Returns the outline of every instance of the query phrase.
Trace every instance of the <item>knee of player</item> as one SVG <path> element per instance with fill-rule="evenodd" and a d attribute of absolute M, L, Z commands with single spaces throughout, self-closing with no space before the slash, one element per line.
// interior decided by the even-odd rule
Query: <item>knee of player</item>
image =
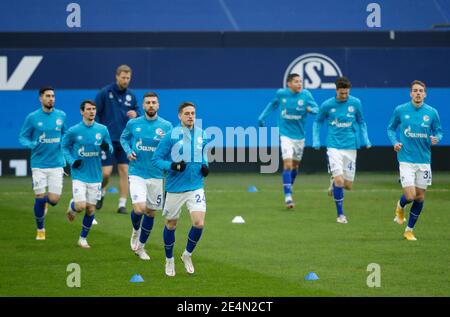
<path fill-rule="evenodd" d="M 84 202 L 76 202 L 75 205 L 75 209 L 77 212 L 81 212 L 86 209 L 86 203 Z"/>
<path fill-rule="evenodd" d="M 192 222 L 192 225 L 195 227 L 200 229 L 204 227 L 204 220 L 196 220 Z"/>
<path fill-rule="evenodd" d="M 345 184 L 344 186 L 345 190 L 351 191 L 352 189 L 352 184 Z"/>
<path fill-rule="evenodd" d="M 334 179 L 334 183 L 336 187 L 344 187 L 344 181 L 343 179 L 339 177 L 335 177 Z"/>
<path fill-rule="evenodd" d="M 407 193 L 406 195 L 405 193 L 405 198 L 410 202 L 416 200 L 417 200 L 418 195 L 417 195 L 414 193 Z"/>
<path fill-rule="evenodd" d="M 425 201 L 424 200 L 424 194 L 416 194 L 414 201 L 421 202 Z"/>
<path fill-rule="evenodd" d="M 146 209 L 145 211 L 145 215 L 149 216 L 147 217 L 153 217 L 151 218 L 155 217 L 155 210 L 150 209 Z"/>
<path fill-rule="evenodd" d="M 89 216 L 91 216 L 95 214 L 95 205 L 94 208 L 89 208 L 91 207 L 86 208 L 86 214 Z"/>
<path fill-rule="evenodd" d="M 140 215 L 144 213 L 145 212 L 146 212 L 145 204 L 133 204 L 133 209 L 136 214 Z"/>
<path fill-rule="evenodd" d="M 166 228 L 170 230 L 175 230 L 177 225 L 177 221 L 172 220 L 168 220 L 166 223 Z"/>
<path fill-rule="evenodd" d="M 49 196 L 48 199 L 49 204 L 53 206 L 56 206 L 58 203 L 60 199 L 60 196 Z"/>

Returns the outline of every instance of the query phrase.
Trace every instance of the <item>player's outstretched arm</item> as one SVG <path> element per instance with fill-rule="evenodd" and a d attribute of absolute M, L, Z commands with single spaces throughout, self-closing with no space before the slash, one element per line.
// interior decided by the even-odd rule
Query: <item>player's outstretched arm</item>
<path fill-rule="evenodd" d="M 314 114 L 318 114 L 319 110 L 319 107 L 311 93 L 308 90 L 307 108 L 306 107 L 308 113 Z"/>
<path fill-rule="evenodd" d="M 259 126 L 264 126 L 264 120 L 274 111 L 279 107 L 279 102 L 278 91 L 277 94 L 273 100 L 267 104 L 267 105 L 263 111 L 258 118 L 258 122 Z"/>
<path fill-rule="evenodd" d="M 432 145 L 435 145 L 440 142 L 440 141 L 443 137 L 443 133 L 441 125 L 439 116 L 436 110 L 434 119 L 432 123 L 431 128 L 433 135 L 431 138 Z"/>
<path fill-rule="evenodd" d="M 313 131 L 313 143 L 312 147 L 317 150 L 321 149 L 320 148 L 320 131 L 322 124 L 322 123 L 316 120 L 313 123 L 312 129 Z"/>
<path fill-rule="evenodd" d="M 128 158 L 133 152 L 133 151 L 130 145 L 130 140 L 131 142 L 132 135 L 130 131 L 131 129 L 130 124 L 131 126 L 131 121 L 128 121 L 120 137 L 120 143 Z"/>
<path fill-rule="evenodd" d="M 61 143 L 63 155 L 67 163 L 71 166 L 73 166 L 72 165 L 76 159 L 73 156 L 71 152 L 71 149 L 73 145 L 72 134 L 71 129 L 69 129 L 62 139 L 62 143 Z"/>
<path fill-rule="evenodd" d="M 33 128 L 31 120 L 30 115 L 28 115 L 25 120 L 24 124 L 19 135 L 19 142 L 24 146 L 30 149 L 34 149 L 38 144 L 38 142 L 36 141 L 32 141 L 32 136 Z"/>
<path fill-rule="evenodd" d="M 209 148 L 211 148 L 211 143 L 210 145 L 211 140 L 207 138 L 205 133 L 203 133 L 202 155 L 202 165 L 200 171 L 203 177 L 205 177 L 209 174 L 209 170 L 208 155 Z"/>
<path fill-rule="evenodd" d="M 367 124 L 366 124 L 362 110 L 362 106 L 361 103 L 359 103 L 358 110 L 356 114 L 356 120 L 360 128 L 361 134 L 363 140 L 363 144 L 365 144 L 366 148 L 370 148 L 371 147 L 371 143 L 369 139 L 368 134 Z"/>
<path fill-rule="evenodd" d="M 399 143 L 396 136 L 396 130 L 400 122 L 397 108 L 394 111 L 393 115 L 391 118 L 387 128 L 387 134 L 390 140 L 392 145 L 395 147 Z"/>
<path fill-rule="evenodd" d="M 320 148 L 320 133 L 321 127 L 325 119 L 326 115 L 325 107 L 322 103 L 322 105 L 319 109 L 319 111 L 313 123 L 312 131 L 313 141 L 313 148 L 317 150 L 321 149 Z"/>

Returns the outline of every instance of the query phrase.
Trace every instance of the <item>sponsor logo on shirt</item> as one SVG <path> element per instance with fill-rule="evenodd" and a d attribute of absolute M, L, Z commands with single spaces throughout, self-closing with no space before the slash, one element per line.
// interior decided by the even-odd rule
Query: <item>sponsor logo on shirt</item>
<path fill-rule="evenodd" d="M 147 146 L 142 145 L 142 139 L 139 139 L 137 143 L 136 144 L 136 149 L 140 151 L 149 152 L 153 152 L 157 149 L 155 148 L 157 147 Z"/>
<path fill-rule="evenodd" d="M 411 126 L 409 126 L 404 130 L 404 134 L 406 137 L 413 138 L 422 138 L 427 139 L 428 137 L 427 133 L 421 133 L 411 132 Z"/>
<path fill-rule="evenodd" d="M 287 112 L 285 108 L 281 113 L 282 118 L 289 120 L 300 120 L 302 117 L 302 115 L 291 115 L 287 114 Z"/>
<path fill-rule="evenodd" d="M 339 128 L 347 128 L 352 126 L 353 122 L 349 121 L 351 122 L 339 122 L 337 118 L 335 119 L 331 122 L 332 127 L 333 126 L 335 126 Z"/>
<path fill-rule="evenodd" d="M 39 143 L 50 144 L 55 143 L 59 143 L 60 141 L 60 137 L 54 138 L 46 138 L 46 135 L 44 131 L 39 137 Z"/>
<path fill-rule="evenodd" d="M 100 155 L 101 154 L 97 151 L 93 152 L 86 152 L 84 146 L 81 146 L 78 151 L 78 155 L 81 157 L 99 157 Z"/>

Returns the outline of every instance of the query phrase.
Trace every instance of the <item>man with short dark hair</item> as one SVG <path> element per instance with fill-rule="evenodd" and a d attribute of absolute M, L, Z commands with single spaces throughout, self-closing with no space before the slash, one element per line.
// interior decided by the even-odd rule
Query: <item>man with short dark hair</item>
<path fill-rule="evenodd" d="M 399 163 L 400 179 L 403 190 L 403 194 L 397 204 L 394 221 L 401 225 L 405 222 L 405 210 L 406 205 L 412 202 L 408 224 L 404 233 L 404 238 L 410 241 L 418 240 L 413 233 L 413 229 L 420 214 L 423 207 L 426 188 L 432 184 L 431 161 L 431 146 L 436 144 L 442 139 L 443 135 L 439 117 L 437 110 L 424 102 L 426 95 L 426 87 L 423 82 L 416 80 L 411 83 L 410 92 L 411 101 L 396 107 L 387 129 L 388 136 L 397 154 L 397 158 Z M 399 131 L 399 138 L 397 138 L 397 128 Z"/>
<path fill-rule="evenodd" d="M 152 91 L 144 95 L 143 102 L 144 115 L 138 118 L 130 120 L 127 124 L 120 138 L 122 147 L 126 153 L 129 160 L 129 178 L 130 194 L 133 206 L 131 214 L 132 232 L 130 242 L 131 249 L 141 260 L 150 260 L 150 257 L 144 248 L 153 227 L 154 219 L 156 210 L 161 210 L 163 205 L 163 182 L 164 174 L 162 170 L 151 166 L 151 161 L 157 146 L 161 140 L 172 128 L 172 124 L 162 118 L 158 115 L 159 105 L 158 95 Z"/>
<path fill-rule="evenodd" d="M 83 220 L 81 233 L 78 242 L 79 246 L 86 249 L 90 247 L 87 241 L 87 236 L 93 223 L 96 202 L 101 198 L 101 182 L 102 178 L 101 165 L 101 151 L 112 153 L 113 149 L 107 128 L 103 125 L 95 122 L 96 108 L 95 102 L 91 100 L 84 100 L 80 106 L 80 112 L 82 116 L 82 121 L 69 129 L 63 139 L 62 145 L 65 158 L 71 168 L 73 198 L 70 202 L 67 211 L 67 217 L 72 223 L 76 214 L 86 210 Z"/>
<path fill-rule="evenodd" d="M 126 214 L 126 203 L 128 195 L 128 161 L 127 156 L 120 143 L 120 137 L 129 119 L 135 118 L 141 115 L 134 93 L 128 87 L 131 80 L 132 71 L 130 67 L 126 65 L 120 65 L 116 71 L 116 82 L 105 87 L 96 95 L 97 112 L 96 121 L 105 125 L 109 131 L 114 149 L 114 158 L 117 164 L 119 176 L 119 203 L 117 213 Z M 103 169 L 102 196 L 95 207 L 100 210 L 103 205 L 103 201 L 113 168 L 113 157 L 106 152 L 102 158 Z"/>
<path fill-rule="evenodd" d="M 55 93 L 52 87 L 49 86 L 39 89 L 39 99 L 41 104 L 41 108 L 29 114 L 26 118 L 20 133 L 19 142 L 24 146 L 31 149 L 31 166 L 33 182 L 33 189 L 35 193 L 35 199 L 34 210 L 37 228 L 37 233 L 36 240 L 45 240 L 44 218 L 47 211 L 47 204 L 54 206 L 58 203 L 62 192 L 63 184 L 63 169 L 65 163 L 61 147 L 61 140 L 66 131 L 66 114 L 62 111 L 54 108 L 55 100 Z M 48 194 L 45 193 L 48 187 Z"/>
<path fill-rule="evenodd" d="M 279 107 L 281 111 L 278 122 L 280 137 L 280 145 L 282 153 L 283 163 L 283 185 L 286 207 L 290 209 L 294 207 L 294 203 L 292 195 L 292 187 L 295 181 L 297 175 L 300 162 L 302 158 L 305 144 L 305 126 L 308 113 L 315 114 L 318 112 L 318 106 L 310 92 L 302 87 L 302 79 L 297 73 L 288 74 L 287 81 L 288 88 L 278 90 L 275 97 L 266 107 L 258 118 L 259 126 L 264 126 L 264 119 Z"/>
<path fill-rule="evenodd" d="M 345 77 L 338 77 L 335 83 L 336 87 L 336 96 L 323 102 L 313 124 L 313 148 L 320 149 L 320 130 L 324 121 L 326 121 L 328 130 L 327 135 L 327 151 L 329 171 L 332 175 L 328 191 L 330 196 L 334 197 L 337 213 L 337 223 L 346 224 L 348 221 L 344 213 L 343 205 L 344 199 L 344 189 L 351 191 L 355 175 L 357 150 L 363 143 L 367 148 L 371 148 L 371 144 L 368 138 L 367 127 L 363 115 L 361 101 L 357 98 L 350 95 L 351 82 Z M 359 133 L 363 141 L 361 142 Z"/>
<path fill-rule="evenodd" d="M 192 102 L 183 102 L 178 109 L 178 117 L 180 121 L 180 125 L 176 127 L 161 140 L 152 158 L 152 164 L 167 173 L 165 189 L 167 193 L 163 210 L 163 216 L 167 219 L 163 234 L 166 257 L 165 273 L 169 276 L 175 276 L 175 266 L 173 254 L 173 249 L 175 241 L 175 231 L 182 207 L 185 203 L 189 211 L 192 224 L 188 237 L 186 248 L 181 257 L 188 274 L 194 274 L 194 268 L 191 257 L 192 253 L 202 234 L 206 210 L 206 202 L 204 190 L 204 179 L 209 173 L 207 154 L 205 148 L 207 141 L 203 130 L 195 126 L 196 108 Z"/>

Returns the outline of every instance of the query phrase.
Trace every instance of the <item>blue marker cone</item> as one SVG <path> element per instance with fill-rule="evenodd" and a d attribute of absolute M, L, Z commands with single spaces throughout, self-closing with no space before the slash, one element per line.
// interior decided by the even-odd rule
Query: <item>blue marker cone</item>
<path fill-rule="evenodd" d="M 254 186 L 249 186 L 248 188 L 248 192 L 257 192 L 258 191 L 256 187 Z"/>
<path fill-rule="evenodd" d="M 314 272 L 312 272 L 308 273 L 305 277 L 305 280 L 310 281 L 315 280 L 319 280 L 319 279 L 318 275 Z"/>
<path fill-rule="evenodd" d="M 108 193 L 118 193 L 118 189 L 116 187 L 112 187 L 108 189 Z"/>
<path fill-rule="evenodd" d="M 140 274 L 137 274 L 133 275 L 130 281 L 131 282 L 133 283 L 144 282 L 144 280 Z"/>

